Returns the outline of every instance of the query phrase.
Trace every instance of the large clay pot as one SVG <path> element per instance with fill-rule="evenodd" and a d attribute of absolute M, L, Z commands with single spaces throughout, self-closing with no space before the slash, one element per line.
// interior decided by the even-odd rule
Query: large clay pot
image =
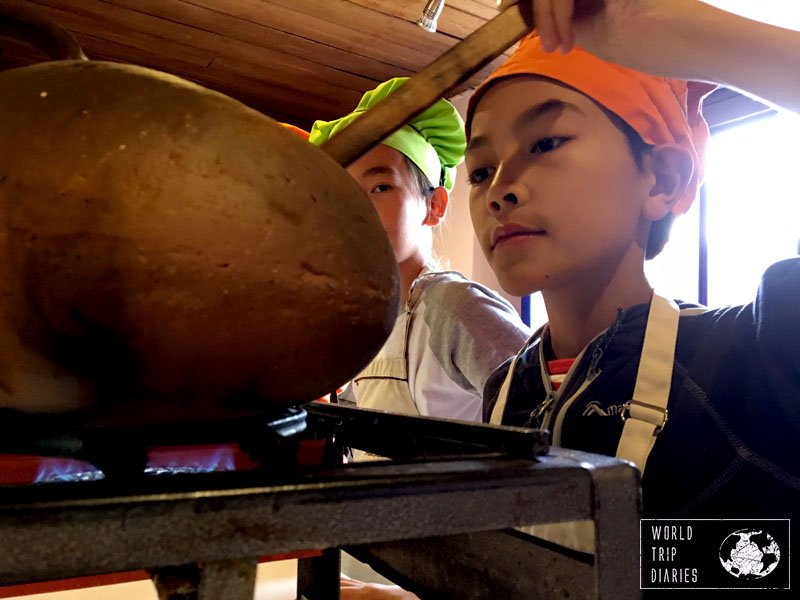
<path fill-rule="evenodd" d="M 302 403 L 327 392 L 356 374 L 382 346 L 396 318 L 398 277 L 391 247 L 366 195 L 339 164 L 274 121 L 232 99 L 173 76 L 138 67 L 68 59 L 0 72 L 0 406 L 38 413 L 91 409 L 150 422 L 190 418 L 203 419 L 260 410 L 278 403 Z"/>

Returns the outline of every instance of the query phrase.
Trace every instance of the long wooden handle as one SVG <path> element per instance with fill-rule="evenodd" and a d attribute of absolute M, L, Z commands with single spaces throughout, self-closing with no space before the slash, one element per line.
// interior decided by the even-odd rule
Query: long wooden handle
<path fill-rule="evenodd" d="M 530 2 L 521 2 L 507 8 L 432 62 L 399 89 L 323 144 L 321 148 L 342 165 L 346 167 L 383 139 L 458 86 L 534 28 L 534 24 Z"/>

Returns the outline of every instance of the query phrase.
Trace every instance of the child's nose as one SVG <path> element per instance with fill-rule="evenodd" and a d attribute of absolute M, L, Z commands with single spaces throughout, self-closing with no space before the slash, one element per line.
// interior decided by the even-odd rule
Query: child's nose
<path fill-rule="evenodd" d="M 511 156 L 503 157 L 498 162 L 496 171 L 487 192 L 486 200 L 489 212 L 496 215 L 512 210 L 521 202 L 525 202 L 529 192 L 522 177 L 525 169 L 525 162 L 518 157 L 515 151 Z"/>
<path fill-rule="evenodd" d="M 517 205 L 519 200 L 517 194 L 509 191 L 505 193 L 499 198 L 495 200 L 489 198 L 489 210 L 494 213 L 499 213 L 506 209 Z"/>

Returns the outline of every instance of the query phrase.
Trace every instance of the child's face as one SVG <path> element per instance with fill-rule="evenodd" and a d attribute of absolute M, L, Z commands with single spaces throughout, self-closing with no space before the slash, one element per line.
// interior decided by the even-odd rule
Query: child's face
<path fill-rule="evenodd" d="M 650 224 L 642 216 L 642 206 L 654 182 L 637 167 L 623 134 L 590 98 L 559 84 L 535 77 L 515 77 L 495 83 L 482 97 L 474 113 L 466 164 L 471 185 L 470 198 L 471 217 L 480 245 L 504 290 L 517 295 L 543 290 L 591 285 L 600 286 L 630 270 L 646 240 Z"/>
<path fill-rule="evenodd" d="M 415 179 L 410 172 L 404 155 L 396 150 L 380 143 L 346 169 L 367 194 L 378 214 L 392 246 L 397 262 L 402 263 L 419 252 L 423 227 L 427 214 L 426 202 L 420 195 Z"/>

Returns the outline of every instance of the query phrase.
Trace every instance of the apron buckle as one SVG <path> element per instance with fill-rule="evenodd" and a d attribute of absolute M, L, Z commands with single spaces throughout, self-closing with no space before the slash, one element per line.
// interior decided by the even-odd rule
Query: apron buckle
<path fill-rule="evenodd" d="M 621 420 L 624 422 L 631 417 L 647 422 L 655 426 L 654 435 L 657 435 L 665 426 L 668 420 L 668 410 L 659 406 L 631 399 L 623 405 L 623 409 L 620 413 Z"/>

